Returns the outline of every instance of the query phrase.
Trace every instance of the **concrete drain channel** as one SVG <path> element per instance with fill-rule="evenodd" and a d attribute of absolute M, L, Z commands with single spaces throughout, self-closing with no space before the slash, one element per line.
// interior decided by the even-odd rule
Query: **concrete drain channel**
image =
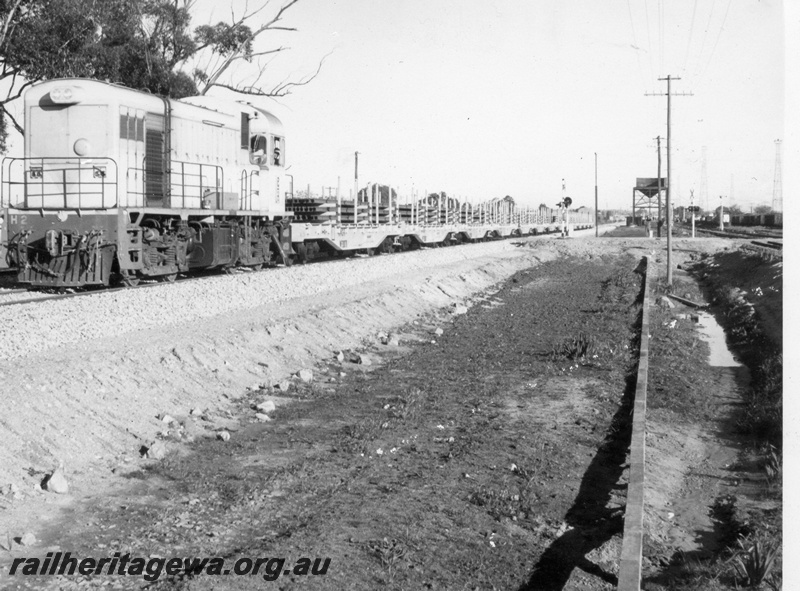
<path fill-rule="evenodd" d="M 621 591 L 636 591 L 640 589 L 642 570 L 644 500 L 645 449 L 647 385 L 649 342 L 649 312 L 654 266 L 647 256 L 642 313 L 640 347 L 636 386 L 634 399 L 630 451 L 630 467 L 627 500 L 624 521 L 624 530 L 617 589 Z"/>

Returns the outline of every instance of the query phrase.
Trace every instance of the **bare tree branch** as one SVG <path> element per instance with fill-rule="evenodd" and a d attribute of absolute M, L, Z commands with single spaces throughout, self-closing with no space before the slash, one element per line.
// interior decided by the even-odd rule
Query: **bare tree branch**
<path fill-rule="evenodd" d="M 5 45 L 8 33 L 8 31 L 12 24 L 14 16 L 22 1 L 23 0 L 15 0 L 15 1 L 9 10 L 2 27 L 2 33 L 0 33 L 0 47 Z"/>
<path fill-rule="evenodd" d="M 3 115 L 9 119 L 14 127 L 21 135 L 24 134 L 24 129 L 17 121 L 9 111 L 4 104 L 0 104 L 0 111 L 2 111 Z"/>
<path fill-rule="evenodd" d="M 287 96 L 293 88 L 306 85 L 315 79 L 320 72 L 325 60 L 331 54 L 329 53 L 321 59 L 315 73 L 299 81 L 293 82 L 284 81 L 274 86 L 271 90 L 265 91 L 257 85 L 263 74 L 263 69 L 255 82 L 248 86 L 237 86 L 216 82 L 215 86 L 243 94 L 254 96 L 269 97 L 277 98 Z"/>
<path fill-rule="evenodd" d="M 251 33 L 247 38 L 243 39 L 231 53 L 222 63 L 219 68 L 210 75 L 204 87 L 201 91 L 201 94 L 206 94 L 209 89 L 217 85 L 221 86 L 218 82 L 220 78 L 231 65 L 237 60 L 243 57 L 245 48 L 249 45 L 260 35 L 269 30 L 293 30 L 276 26 L 286 11 L 300 0 L 289 0 L 286 4 L 281 7 L 271 20 L 269 20 Z M 264 3 L 261 8 L 248 15 L 244 16 L 237 22 L 235 26 L 240 25 L 264 8 L 268 3 Z"/>
<path fill-rule="evenodd" d="M 266 50 L 261 52 L 257 52 L 251 53 L 249 57 L 258 57 L 270 54 L 274 54 L 280 52 L 290 49 L 289 47 L 281 46 L 281 47 L 269 50 Z"/>

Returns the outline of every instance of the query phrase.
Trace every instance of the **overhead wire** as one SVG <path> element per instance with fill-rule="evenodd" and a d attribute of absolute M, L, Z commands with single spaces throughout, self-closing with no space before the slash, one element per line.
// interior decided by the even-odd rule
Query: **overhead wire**
<path fill-rule="evenodd" d="M 715 0 L 712 0 L 711 10 L 709 14 L 709 18 L 704 31 L 700 51 L 698 54 L 697 63 L 697 68 L 696 73 L 692 73 L 692 77 L 699 78 L 700 71 L 699 67 L 702 63 L 703 54 L 709 29 L 711 25 L 712 20 L 715 6 Z"/>
<path fill-rule="evenodd" d="M 657 15 L 658 19 L 659 49 L 659 77 L 664 73 L 665 36 L 664 15 L 664 4 L 663 0 L 658 0 L 658 11 Z"/>
<path fill-rule="evenodd" d="M 722 22 L 713 47 L 708 60 L 702 72 L 701 77 L 703 77 L 708 69 L 714 56 L 717 45 L 724 29 L 724 27 L 732 1 L 733 0 L 729 0 L 726 9 Z"/>
<path fill-rule="evenodd" d="M 655 79 L 656 77 L 653 70 L 652 50 L 652 46 L 650 30 L 649 19 L 649 12 L 648 7 L 647 0 L 645 0 L 645 8 L 646 26 L 648 41 L 648 55 L 650 67 L 650 72 L 651 80 Z"/>
<path fill-rule="evenodd" d="M 633 47 L 636 53 L 637 62 L 637 66 L 641 83 L 644 89 L 646 86 L 644 76 L 642 70 L 640 57 L 640 53 L 641 49 L 638 44 L 636 36 L 635 28 L 630 5 L 630 0 L 627 0 L 628 11 L 631 27 L 633 42 Z"/>
<path fill-rule="evenodd" d="M 686 53 L 683 66 L 683 73 L 686 74 L 686 68 L 687 68 L 693 34 L 695 20 L 697 9 L 697 0 L 694 0 L 692 15 L 690 25 L 688 40 L 687 44 Z"/>

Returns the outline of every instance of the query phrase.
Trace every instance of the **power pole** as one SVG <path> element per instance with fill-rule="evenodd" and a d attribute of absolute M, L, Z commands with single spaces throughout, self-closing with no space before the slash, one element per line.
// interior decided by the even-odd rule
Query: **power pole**
<path fill-rule="evenodd" d="M 596 237 L 599 237 L 599 221 L 598 198 L 598 193 L 597 170 L 597 152 L 594 153 L 595 157 L 595 231 Z"/>
<path fill-rule="evenodd" d="M 657 236 L 661 238 L 661 227 L 658 222 L 661 218 L 661 195 L 662 191 L 661 172 L 661 143 L 660 145 L 661 136 L 657 136 L 657 154 L 658 158 L 657 179 L 658 187 L 657 202 Z"/>
<path fill-rule="evenodd" d="M 781 166 L 781 140 L 775 140 L 776 148 L 775 170 L 774 181 L 772 205 L 773 212 L 782 212 L 782 189 Z"/>
<path fill-rule="evenodd" d="M 359 152 L 355 150 L 355 167 L 354 184 L 355 184 L 354 191 L 354 219 L 357 219 L 357 215 L 358 191 L 359 191 L 358 186 L 358 158 Z"/>
<path fill-rule="evenodd" d="M 671 253 L 672 249 L 671 238 L 672 223 L 671 216 L 671 204 L 670 197 L 672 180 L 671 176 L 670 157 L 671 125 L 671 95 L 671 80 L 680 80 L 680 78 L 668 75 L 666 78 L 659 78 L 660 81 L 667 80 L 667 177 L 666 198 L 666 205 L 667 213 L 666 217 L 667 227 L 667 285 L 672 286 L 672 258 Z M 692 93 L 680 93 L 684 96 L 692 96 Z"/>
<path fill-rule="evenodd" d="M 701 180 L 699 204 L 704 212 L 709 212 L 708 190 L 707 147 L 703 145 L 702 149 L 701 162 Z"/>

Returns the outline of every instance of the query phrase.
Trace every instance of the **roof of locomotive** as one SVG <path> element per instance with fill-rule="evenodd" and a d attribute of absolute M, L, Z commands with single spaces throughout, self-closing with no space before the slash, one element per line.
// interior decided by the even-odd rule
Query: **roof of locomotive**
<path fill-rule="evenodd" d="M 119 84 L 85 78 L 59 78 L 36 83 L 27 89 L 24 96 L 26 106 L 43 102 L 51 102 L 50 92 L 59 87 L 69 88 L 73 90 L 75 103 L 86 100 L 96 104 L 107 101 L 119 102 L 133 108 L 139 108 L 157 112 L 162 111 L 165 98 L 145 91 L 133 89 Z M 282 134 L 283 126 L 279 119 L 267 111 L 244 102 L 215 97 L 201 96 L 194 96 L 181 99 L 168 99 L 173 110 L 182 110 L 182 106 L 193 107 L 216 113 L 224 117 L 234 117 L 243 112 L 253 115 L 265 122 L 264 126 L 272 133 Z"/>
<path fill-rule="evenodd" d="M 256 120 L 260 119 L 265 123 L 260 126 L 253 124 L 253 129 L 259 131 L 268 131 L 282 136 L 283 130 L 283 124 L 276 116 L 265 110 L 244 101 L 240 101 L 216 97 L 211 97 L 203 95 L 188 97 L 179 100 L 185 103 L 206 108 L 220 112 L 229 112 L 234 111 L 247 113 L 253 115 Z"/>

